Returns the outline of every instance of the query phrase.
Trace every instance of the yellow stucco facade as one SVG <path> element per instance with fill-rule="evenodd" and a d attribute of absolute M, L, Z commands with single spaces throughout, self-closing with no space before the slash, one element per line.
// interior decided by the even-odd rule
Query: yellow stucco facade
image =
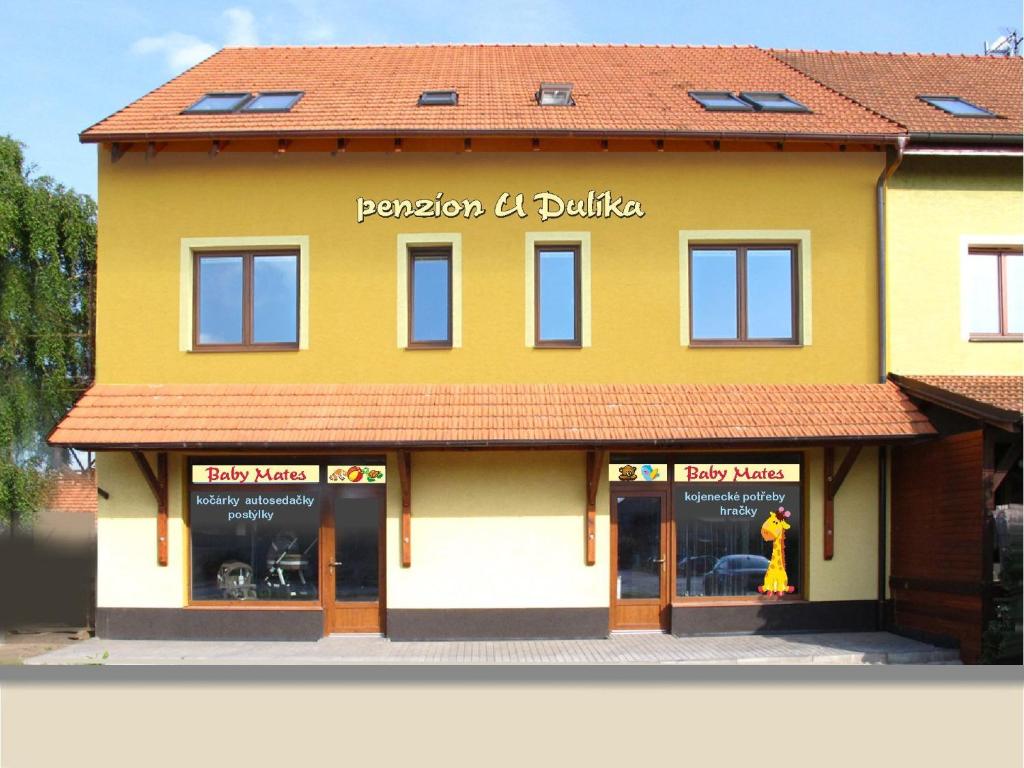
<path fill-rule="evenodd" d="M 461 153 L 224 153 L 212 159 L 204 153 L 125 154 L 115 165 L 101 149 L 97 381 L 101 383 L 277 382 L 285 369 L 291 380 L 309 382 L 520 382 L 866 383 L 876 380 L 876 327 L 872 188 L 882 167 L 882 154 L 869 152 Z M 183 351 L 191 309 L 182 286 L 182 241 L 201 242 L 206 237 L 226 248 L 231 238 L 308 239 L 308 328 L 299 328 L 309 347 L 290 352 L 236 354 Z M 701 232 L 726 242 L 752 232 L 762 239 L 812 243 L 805 288 L 804 346 L 749 349 L 689 348 L 679 334 L 688 310 L 681 289 L 680 237 L 685 232 Z M 458 233 L 461 238 L 460 346 L 443 350 L 408 350 L 398 342 L 396 245 L 405 234 Z M 581 349 L 535 349 L 523 343 L 527 325 L 524 252 L 528 239 L 546 231 L 589 234 L 589 333 Z M 591 190 L 609 190 L 642 203 L 644 218 L 558 218 L 542 223 L 537 216 L 497 218 L 491 210 L 475 219 L 368 218 L 357 224 L 356 198 L 477 198 L 489 208 L 502 192 L 532 194 L 548 190 L 567 198 L 584 197 Z"/>
<path fill-rule="evenodd" d="M 970 246 L 1024 245 L 1024 192 L 1021 187 L 1021 159 L 1009 157 L 912 157 L 907 157 L 889 183 L 887 196 L 888 218 L 888 316 L 889 371 L 899 374 L 1021 374 L 1024 370 L 1024 346 L 1021 342 L 971 341 L 967 325 L 964 265 Z"/>

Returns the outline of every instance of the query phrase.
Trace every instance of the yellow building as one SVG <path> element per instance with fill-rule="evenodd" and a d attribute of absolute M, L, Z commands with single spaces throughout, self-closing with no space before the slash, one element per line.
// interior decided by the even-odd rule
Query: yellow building
<path fill-rule="evenodd" d="M 769 52 L 751 48 L 450 46 L 225 50 L 81 134 L 98 145 L 100 214 L 96 383 L 51 436 L 51 443 L 98 451 L 98 634 L 110 637 L 316 638 L 333 632 L 374 632 L 400 639 L 604 636 L 617 629 L 704 633 L 881 627 L 887 579 L 886 445 L 921 440 L 935 429 L 886 374 L 880 331 L 876 193 L 908 135 L 903 125 L 836 93 Z"/>

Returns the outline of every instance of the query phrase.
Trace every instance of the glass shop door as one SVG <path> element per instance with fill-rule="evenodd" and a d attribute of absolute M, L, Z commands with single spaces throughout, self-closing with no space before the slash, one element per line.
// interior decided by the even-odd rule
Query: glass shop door
<path fill-rule="evenodd" d="M 330 503 L 324 505 L 321 591 L 324 603 L 325 633 L 384 633 L 384 595 L 385 553 L 384 548 L 385 486 L 331 485 Z"/>
<path fill-rule="evenodd" d="M 669 539 L 668 494 L 664 491 L 617 491 L 613 489 L 611 493 L 611 575 L 612 583 L 611 606 L 611 630 L 664 630 L 668 629 L 671 595 L 669 580 Z"/>

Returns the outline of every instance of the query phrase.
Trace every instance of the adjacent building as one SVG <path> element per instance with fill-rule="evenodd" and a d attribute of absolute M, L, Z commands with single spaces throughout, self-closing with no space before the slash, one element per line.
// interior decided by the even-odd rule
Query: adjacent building
<path fill-rule="evenodd" d="M 99 511 L 98 634 L 110 637 L 316 638 L 334 632 L 382 632 L 393 639 L 599 637 L 614 631 L 670 631 L 677 634 L 876 628 L 885 625 L 889 562 L 890 450 L 932 439 L 940 431 L 911 396 L 885 377 L 898 356 L 899 314 L 884 308 L 912 291 L 894 222 L 916 204 L 881 192 L 910 167 L 915 130 L 778 53 L 758 49 L 609 46 L 432 46 L 418 47 L 226 49 L 81 134 L 98 147 L 100 208 L 96 382 L 51 436 L 51 443 L 98 451 Z M 1018 103 L 984 103 L 1020 141 Z M 964 226 L 1003 235 L 1014 231 L 1009 215 Z"/>

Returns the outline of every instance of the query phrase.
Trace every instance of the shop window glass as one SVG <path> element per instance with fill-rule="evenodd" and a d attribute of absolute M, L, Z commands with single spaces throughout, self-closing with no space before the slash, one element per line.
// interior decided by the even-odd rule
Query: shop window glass
<path fill-rule="evenodd" d="M 798 337 L 796 323 L 798 302 L 796 272 L 796 250 L 790 246 L 696 246 L 690 252 L 690 288 L 691 342 L 698 345 L 719 344 L 796 344 Z"/>
<path fill-rule="evenodd" d="M 536 341 L 537 345 L 578 346 L 580 342 L 580 254 L 578 248 L 559 246 L 543 246 L 536 250 Z"/>
<path fill-rule="evenodd" d="M 241 487 L 191 486 L 189 504 L 191 542 L 191 601 L 317 600 L 318 595 L 318 541 L 320 521 L 320 490 L 314 485 L 292 485 L 285 487 L 253 485 Z"/>
<path fill-rule="evenodd" d="M 447 249 L 415 249 L 410 252 L 410 345 L 439 346 L 451 346 L 452 309 L 451 294 L 451 251 Z"/>
<path fill-rule="evenodd" d="M 1024 257 L 1019 249 L 972 249 L 969 253 L 967 262 L 965 294 L 969 332 L 972 338 L 1019 339 L 1024 331 L 1024 309 L 1021 298 L 1024 294 Z"/>
<path fill-rule="evenodd" d="M 676 465 L 673 503 L 676 528 L 676 596 L 681 597 L 720 597 L 759 596 L 766 582 L 766 575 L 777 546 L 782 558 L 787 585 L 797 594 L 801 586 L 801 537 L 802 511 L 800 473 L 802 461 L 798 455 L 763 455 L 726 456 L 716 455 L 687 457 Z M 737 479 L 737 471 L 756 477 L 760 471 L 775 479 Z M 783 531 L 780 545 L 768 540 L 762 530 L 767 521 L 769 537 Z M 711 467 L 723 476 L 708 477 Z M 784 529 L 775 521 L 785 522 L 790 528 Z M 779 507 L 790 514 L 779 513 Z"/>
<path fill-rule="evenodd" d="M 297 348 L 298 344 L 298 303 L 299 281 L 297 254 L 263 253 L 233 254 L 197 254 L 195 272 L 195 290 L 197 294 L 194 343 L 197 349 Z"/>

